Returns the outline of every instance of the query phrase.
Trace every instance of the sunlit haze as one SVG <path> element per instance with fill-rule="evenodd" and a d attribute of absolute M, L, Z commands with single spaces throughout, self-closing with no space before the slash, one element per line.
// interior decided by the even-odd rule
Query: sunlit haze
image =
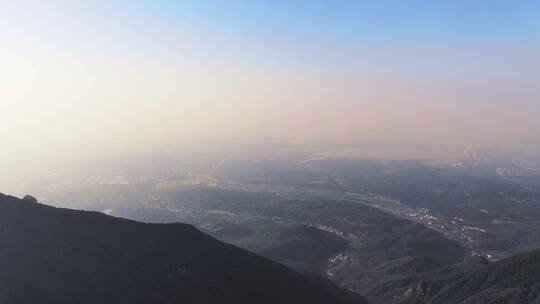
<path fill-rule="evenodd" d="M 540 3 L 536 1 L 452 1 L 445 2 L 404 1 L 177 1 L 0 1 L 0 134 L 3 144 L 0 153 L 0 163 L 35 160 L 70 158 L 94 154 L 131 153 L 158 147 L 166 149 L 184 142 L 230 142 L 278 140 L 297 142 L 369 143 L 412 146 L 423 145 L 461 149 L 480 148 L 538 151 L 540 134 Z"/>

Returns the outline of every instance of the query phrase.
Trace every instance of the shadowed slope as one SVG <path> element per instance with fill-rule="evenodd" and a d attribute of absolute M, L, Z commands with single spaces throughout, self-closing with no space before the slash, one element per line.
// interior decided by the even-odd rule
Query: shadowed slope
<path fill-rule="evenodd" d="M 490 264 L 475 267 L 436 281 L 420 283 L 416 288 L 409 290 L 408 303 L 436 303 L 493 304 L 498 303 L 513 304 L 540 303 L 540 249 L 530 253 L 513 257 Z"/>
<path fill-rule="evenodd" d="M 0 303 L 246 303 L 340 303 L 329 292 L 321 291 L 303 277 L 283 266 L 214 239 L 185 224 L 145 224 L 108 216 L 98 213 L 55 208 L 0 194 Z"/>

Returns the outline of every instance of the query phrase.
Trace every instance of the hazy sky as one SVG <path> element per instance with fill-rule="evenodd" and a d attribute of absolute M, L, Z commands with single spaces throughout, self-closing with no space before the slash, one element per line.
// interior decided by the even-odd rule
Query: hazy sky
<path fill-rule="evenodd" d="M 0 137 L 3 142 L 0 154 L 0 163 L 26 155 L 45 157 L 60 157 L 70 154 L 135 150 L 182 140 L 239 140 L 259 138 L 284 138 L 303 141 L 344 141 L 524 149 L 538 149 L 540 143 L 540 1 L 468 1 L 215 1 L 0 1 Z"/>

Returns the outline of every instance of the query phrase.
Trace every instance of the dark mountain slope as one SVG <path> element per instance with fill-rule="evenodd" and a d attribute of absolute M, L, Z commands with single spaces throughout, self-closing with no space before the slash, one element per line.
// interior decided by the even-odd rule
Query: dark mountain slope
<path fill-rule="evenodd" d="M 513 304 L 540 303 L 540 249 L 530 253 L 513 257 L 487 265 L 478 266 L 437 281 L 421 283 L 415 288 L 408 291 L 408 303 L 442 303 L 449 304 L 454 303 L 473 304 Z"/>
<path fill-rule="evenodd" d="M 330 291 L 323 291 L 303 277 L 283 266 L 214 239 L 185 224 L 145 224 L 108 216 L 98 213 L 59 209 L 0 194 L 0 303 L 244 303 L 341 303 Z"/>

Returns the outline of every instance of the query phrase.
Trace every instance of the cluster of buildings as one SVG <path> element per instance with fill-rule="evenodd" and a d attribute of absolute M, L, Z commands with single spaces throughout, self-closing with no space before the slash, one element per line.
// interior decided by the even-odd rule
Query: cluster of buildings
<path fill-rule="evenodd" d="M 516 177 L 540 174 L 540 164 L 535 164 L 526 160 L 525 156 L 519 153 L 491 150 L 487 150 L 471 151 L 467 150 L 457 157 L 456 163 L 453 164 L 454 167 L 473 168 L 492 168 L 494 174 L 500 177 Z"/>

